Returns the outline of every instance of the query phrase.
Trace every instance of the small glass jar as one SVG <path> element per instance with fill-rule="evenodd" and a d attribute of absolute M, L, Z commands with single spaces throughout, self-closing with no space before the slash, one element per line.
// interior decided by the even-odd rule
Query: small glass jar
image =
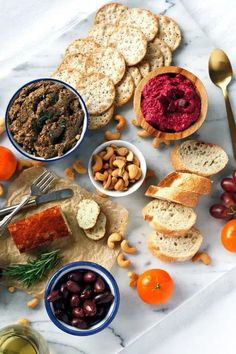
<path fill-rule="evenodd" d="M 30 327 L 18 325 L 11 325 L 4 328 L 0 329 L 0 354 L 9 354 L 7 353 L 14 354 L 50 354 L 48 346 L 46 342 L 42 336 L 36 331 Z"/>

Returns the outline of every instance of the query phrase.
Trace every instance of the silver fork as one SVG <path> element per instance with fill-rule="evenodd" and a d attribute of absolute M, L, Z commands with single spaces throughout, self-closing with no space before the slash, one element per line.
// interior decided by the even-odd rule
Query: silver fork
<path fill-rule="evenodd" d="M 19 212 L 24 205 L 29 201 L 32 196 L 38 196 L 45 193 L 49 190 L 56 178 L 54 174 L 47 170 L 44 171 L 44 172 L 37 177 L 31 186 L 31 191 L 29 195 L 23 198 L 20 204 L 8 215 L 3 218 L 0 222 L 0 235 L 2 235 L 7 226 L 15 215 Z"/>

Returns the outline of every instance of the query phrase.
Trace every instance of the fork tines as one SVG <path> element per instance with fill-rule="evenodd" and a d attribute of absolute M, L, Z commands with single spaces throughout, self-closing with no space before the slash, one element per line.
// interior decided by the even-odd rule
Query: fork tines
<path fill-rule="evenodd" d="M 39 189 L 43 192 L 46 191 L 56 178 L 55 174 L 52 172 L 48 170 L 46 170 L 40 175 L 39 175 L 33 183 L 36 187 L 41 188 Z"/>

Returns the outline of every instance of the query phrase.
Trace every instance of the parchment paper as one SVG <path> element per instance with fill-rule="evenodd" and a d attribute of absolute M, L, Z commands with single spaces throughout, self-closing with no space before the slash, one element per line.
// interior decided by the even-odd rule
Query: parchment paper
<path fill-rule="evenodd" d="M 61 201 L 51 202 L 37 207 L 31 208 L 18 214 L 15 220 L 22 218 L 56 205 L 60 205 L 66 217 L 72 232 L 72 236 L 62 240 L 53 241 L 46 249 L 60 249 L 60 255 L 63 257 L 61 263 L 39 282 L 27 289 L 20 283 L 11 281 L 10 284 L 33 295 L 42 296 L 47 282 L 56 269 L 68 263 L 81 260 L 88 261 L 92 261 L 100 264 L 109 270 L 114 263 L 119 252 L 119 249 L 111 250 L 106 246 L 107 237 L 113 232 L 117 232 L 124 233 L 128 220 L 128 211 L 121 206 L 111 201 L 91 193 L 77 185 L 62 179 L 58 179 L 55 185 L 50 191 L 65 188 L 72 188 L 74 192 L 74 197 Z M 106 237 L 98 241 L 91 240 L 85 236 L 84 232 L 80 229 L 76 220 L 76 217 L 79 201 L 85 198 L 91 198 L 97 202 L 107 217 Z M 21 174 L 10 186 L 6 205 L 11 205 L 20 201 L 23 196 L 29 193 L 29 189 L 34 179 L 45 169 L 42 167 L 36 167 L 24 170 Z M 0 267 L 15 263 L 25 263 L 29 257 L 34 257 L 39 253 L 40 249 L 38 249 L 33 252 L 20 253 L 7 231 L 6 235 L 0 238 Z"/>

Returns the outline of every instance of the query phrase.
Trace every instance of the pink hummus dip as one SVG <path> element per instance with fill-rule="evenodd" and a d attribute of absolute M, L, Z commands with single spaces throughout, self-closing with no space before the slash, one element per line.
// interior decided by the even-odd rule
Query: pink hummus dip
<path fill-rule="evenodd" d="M 150 79 L 143 89 L 141 100 L 141 110 L 146 121 L 152 126 L 160 131 L 171 132 L 179 132 L 186 129 L 199 118 L 201 107 L 201 100 L 192 82 L 184 76 L 180 74 L 163 74 Z"/>

